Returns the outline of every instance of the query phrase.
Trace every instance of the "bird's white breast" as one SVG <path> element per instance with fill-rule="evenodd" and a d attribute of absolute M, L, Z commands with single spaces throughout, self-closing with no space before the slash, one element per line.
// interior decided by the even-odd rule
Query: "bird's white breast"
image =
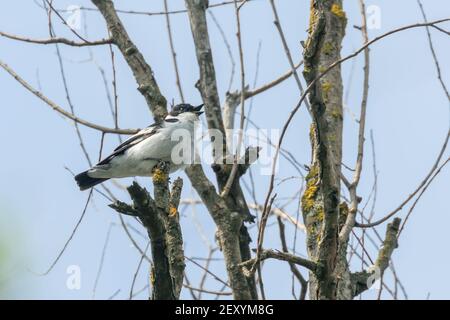
<path fill-rule="evenodd" d="M 112 165 L 106 170 L 95 170 L 92 175 L 93 176 L 115 178 L 135 176 L 151 176 L 153 167 L 160 161 L 166 161 L 171 162 L 171 172 L 184 168 L 187 164 L 192 162 L 194 153 L 193 146 L 196 115 L 180 115 L 176 118 L 180 121 L 174 122 L 165 122 L 161 128 L 157 128 L 155 133 L 149 137 L 126 150 L 124 154 L 113 158 L 110 163 Z M 179 149 L 180 143 L 190 151 L 192 156 L 188 159 L 183 159 L 183 163 L 173 163 L 172 155 L 172 151 Z M 179 141 L 182 136 L 182 142 Z"/>

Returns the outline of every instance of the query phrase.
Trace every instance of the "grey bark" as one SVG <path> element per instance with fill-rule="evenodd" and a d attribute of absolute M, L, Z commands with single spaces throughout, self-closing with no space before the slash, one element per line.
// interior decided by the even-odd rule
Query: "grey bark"
<path fill-rule="evenodd" d="M 231 171 L 231 165 L 224 163 L 228 153 L 225 129 L 217 87 L 215 70 L 208 30 L 206 12 L 208 1 L 204 0 L 185 0 L 189 17 L 196 53 L 200 78 L 197 84 L 205 106 L 208 128 L 214 130 L 219 130 L 222 135 L 222 143 L 217 145 L 223 148 L 219 151 L 215 145 L 213 149 L 213 156 L 217 163 L 213 167 L 215 172 L 220 193 L 225 186 Z M 220 199 L 223 203 L 223 209 L 227 211 L 227 216 L 219 217 L 211 207 L 209 211 L 218 227 L 219 239 L 223 246 L 223 251 L 235 299 L 256 299 L 257 295 L 254 277 L 245 278 L 236 264 L 251 257 L 249 245 L 251 241 L 243 221 L 253 221 L 237 177 L 233 182 L 231 189 L 227 196 L 222 199 L 214 189 L 214 198 Z M 198 166 L 193 166 L 188 172 L 191 181 L 207 207 L 207 199 L 202 197 L 197 187 L 203 183 L 195 183 L 198 178 L 193 172 L 203 170 Z M 226 119 L 229 126 L 230 119 L 229 114 Z"/>
<path fill-rule="evenodd" d="M 342 147 L 342 82 L 340 65 L 329 72 L 314 84 L 309 94 L 313 123 L 311 129 L 313 156 L 311 171 L 307 179 L 308 187 L 305 192 L 303 200 L 303 212 L 308 232 L 308 245 L 310 257 L 319 262 L 320 270 L 317 277 L 311 273 L 310 288 L 310 298 L 315 299 L 336 299 L 337 293 L 338 279 L 334 274 L 338 257 L 338 227 L 340 192 L 340 182 Z M 309 35 L 305 45 L 304 54 L 304 77 L 308 84 L 312 83 L 322 69 L 340 59 L 341 43 L 345 32 L 346 20 L 345 14 L 342 10 L 342 1 L 320 0 L 311 0 L 311 10 Z"/>
<path fill-rule="evenodd" d="M 116 202 L 110 205 L 114 209 L 120 213 L 124 213 L 136 216 L 142 222 L 148 233 L 150 239 L 153 261 L 151 278 L 152 286 L 152 299 L 157 300 L 173 300 L 179 298 L 183 282 L 185 265 L 184 260 L 183 243 L 181 229 L 178 219 L 178 208 L 182 185 L 182 180 L 178 178 L 173 185 L 172 192 L 169 192 L 168 175 L 168 166 L 164 163 L 159 163 L 153 174 L 154 194 L 154 200 L 149 194 L 146 189 L 141 187 L 135 182 L 127 189 L 133 201 L 133 205 L 129 205 L 122 202 Z"/>

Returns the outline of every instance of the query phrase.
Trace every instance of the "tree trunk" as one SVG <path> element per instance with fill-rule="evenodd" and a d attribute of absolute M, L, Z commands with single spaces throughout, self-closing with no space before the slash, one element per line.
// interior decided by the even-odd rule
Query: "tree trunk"
<path fill-rule="evenodd" d="M 310 299 L 344 299 L 349 298 L 341 288 L 340 281 L 349 277 L 345 254 L 346 246 L 339 247 L 338 239 L 340 215 L 346 214 L 340 205 L 340 183 L 342 148 L 343 109 L 342 102 L 343 88 L 340 65 L 330 71 L 312 86 L 309 96 L 313 121 L 311 128 L 312 161 L 309 173 L 306 180 L 307 186 L 302 199 L 302 208 L 305 224 L 307 228 L 307 249 L 310 259 L 319 263 L 319 273 L 310 275 Z M 345 33 L 346 16 L 342 8 L 342 0 L 312 0 L 311 4 L 309 33 L 304 50 L 304 77 L 308 85 L 331 64 L 340 59 L 341 44 Z M 336 272 L 342 273 L 343 277 L 337 276 Z"/>

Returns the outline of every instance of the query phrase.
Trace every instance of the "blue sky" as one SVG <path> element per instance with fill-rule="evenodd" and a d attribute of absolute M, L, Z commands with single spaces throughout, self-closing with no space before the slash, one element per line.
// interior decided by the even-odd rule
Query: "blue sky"
<path fill-rule="evenodd" d="M 66 241 L 83 209 L 88 194 L 79 191 L 66 167 L 78 173 L 87 167 L 71 122 L 62 118 L 1 70 L 0 75 L 2 110 L 0 125 L 2 152 L 0 171 L 0 234 L 21 262 L 24 258 L 27 269 L 42 273 L 48 267 Z M 381 217 L 397 206 L 424 178 L 438 153 L 449 126 L 449 104 L 439 85 L 424 29 L 413 29 L 386 38 L 371 47 L 371 67 L 367 130 L 373 130 L 376 148 L 376 164 L 379 171 L 376 217 Z M 110 239 L 105 252 L 103 267 L 95 294 L 96 298 L 105 299 L 117 292 L 116 298 L 127 298 L 140 256 L 120 226 L 117 214 L 107 207 L 108 201 L 96 194 L 77 233 L 60 261 L 48 276 L 37 276 L 21 270 L 9 280 L 4 296 L 15 298 L 91 299 L 107 233 L 111 225 Z M 399 247 L 393 257 L 397 271 L 411 298 L 448 299 L 450 255 L 447 250 L 450 203 L 447 198 L 450 174 L 445 168 L 418 204 L 400 239 Z M 89 57 L 88 49 L 61 46 L 71 97 L 77 113 L 82 118 L 108 126 L 113 126 L 103 82 L 96 64 L 105 69 L 106 75 L 111 80 L 110 55 L 107 47 L 92 48 L 95 61 L 86 61 Z M 242 9 L 243 49 L 248 83 L 252 84 L 257 68 L 256 60 L 259 44 L 260 52 L 257 86 L 269 82 L 288 70 L 289 66 L 275 28 L 269 1 L 253 0 Z M 55 102 L 68 109 L 54 46 L 36 45 L 0 38 L 0 58 L 31 84 L 40 89 Z M 151 65 L 162 92 L 170 100 L 179 101 L 163 16 L 138 16 L 121 14 L 122 19 L 131 37 Z M 290 79 L 253 100 L 252 118 L 261 128 L 280 129 L 298 100 L 299 93 L 294 80 Z M 145 127 L 153 121 L 143 98 L 137 90 L 132 74 L 120 54 L 116 51 L 120 122 L 122 128 Z M 4 3 L 0 15 L 0 31 L 33 38 L 48 38 L 47 15 L 33 2 L 10 2 Z M 171 15 L 174 39 L 185 98 L 194 105 L 202 100 L 194 86 L 199 76 L 187 14 Z M 348 93 L 345 116 L 344 145 L 344 163 L 352 167 L 356 157 L 357 127 L 351 115 L 357 115 L 361 98 L 363 57 L 359 57 L 343 65 L 344 88 Z M 305 40 L 309 9 L 308 1 L 277 0 L 281 20 L 295 61 L 301 61 L 300 41 Z M 207 249 L 198 230 L 199 223 L 213 245 L 215 228 L 204 207 L 198 206 L 196 212 L 189 208 L 182 212 L 181 220 L 187 256 L 206 257 Z M 416 0 L 387 1 L 366 1 L 379 7 L 381 15 L 380 29 L 369 29 L 370 39 L 397 27 L 422 21 Z M 308 137 L 309 117 L 303 109 L 296 116 L 287 134 L 284 146 L 292 152 L 300 163 L 307 164 L 311 161 Z M 230 77 L 231 63 L 219 32 L 209 15 L 208 20 L 221 100 L 223 101 Z M 288 265 L 277 262 L 267 262 L 264 267 L 264 279 L 268 298 L 291 298 Z M 357 1 L 344 1 L 348 22 L 342 55 L 349 54 L 362 45 L 361 33 L 352 27 L 361 23 Z M 234 60 L 239 68 L 233 5 L 212 9 L 233 48 Z M 432 31 L 435 46 L 445 80 L 448 84 L 450 42 L 448 36 Z M 106 36 L 105 22 L 97 12 L 86 12 L 82 18 L 88 27 L 88 39 L 98 39 Z M 423 0 L 429 20 L 449 17 L 450 5 L 446 0 Z M 163 11 L 163 1 L 126 1 L 115 1 L 117 8 L 151 11 Z M 373 185 L 372 161 L 368 151 L 359 193 L 366 200 Z M 81 128 L 90 157 L 97 159 L 100 134 L 90 129 Z M 67 267 L 79 266 L 81 273 L 81 289 L 72 291 L 67 286 Z M 279 198 L 294 195 L 299 189 L 299 179 L 292 179 L 276 187 Z M 277 227 L 269 224 L 264 247 L 280 248 Z M 263 202 L 270 177 L 256 175 L 257 201 Z M 148 283 L 148 264 L 144 262 L 134 289 L 139 290 Z M 58 9 L 74 5 L 92 7 L 90 1 L 55 0 L 54 4 Z M 297 174 L 285 159 L 281 159 L 278 179 Z M 187 272 L 192 283 L 198 283 L 203 271 L 187 262 Z M 54 17 L 57 36 L 73 38 L 72 34 Z M 117 142 L 116 136 L 106 135 L 104 152 L 110 152 Z M 186 177 L 183 198 L 197 198 Z M 296 247 L 299 255 L 305 255 L 304 238 L 299 232 Z M 215 272 L 224 277 L 223 260 L 211 262 Z M 184 0 L 171 0 L 170 9 L 184 8 Z M 220 284 L 208 278 L 206 288 L 219 290 Z M 141 248 L 145 248 L 146 238 L 133 233 Z M 285 208 L 295 217 L 297 208 L 295 201 Z M 232 89 L 239 89 L 240 81 L 237 68 Z M 293 241 L 294 230 L 290 225 L 287 230 L 289 242 Z M 124 201 L 128 200 L 127 194 L 119 190 L 116 195 Z M 376 297 L 376 292 L 372 290 L 362 296 L 369 299 Z M 351 270 L 360 270 L 360 263 L 355 260 Z M 131 224 L 144 232 L 134 221 L 124 218 Z M 139 180 L 151 189 L 148 179 Z M 181 297 L 191 298 L 186 289 Z M 145 291 L 135 298 L 147 298 Z M 385 224 L 377 229 L 384 235 Z M 370 152 L 370 138 L 365 145 Z M 371 256 L 377 252 L 370 246 Z M 404 218 L 406 209 L 398 214 Z"/>

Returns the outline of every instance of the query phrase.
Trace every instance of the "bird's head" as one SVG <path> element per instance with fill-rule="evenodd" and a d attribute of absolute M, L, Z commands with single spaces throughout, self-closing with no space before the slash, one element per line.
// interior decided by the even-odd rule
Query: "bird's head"
<path fill-rule="evenodd" d="M 189 104 L 178 104 L 173 107 L 170 113 L 171 116 L 175 117 L 181 115 L 179 114 L 188 113 L 192 113 L 196 115 L 197 117 L 201 115 L 203 112 L 201 110 L 204 104 L 202 104 L 198 106 L 193 106 Z"/>

